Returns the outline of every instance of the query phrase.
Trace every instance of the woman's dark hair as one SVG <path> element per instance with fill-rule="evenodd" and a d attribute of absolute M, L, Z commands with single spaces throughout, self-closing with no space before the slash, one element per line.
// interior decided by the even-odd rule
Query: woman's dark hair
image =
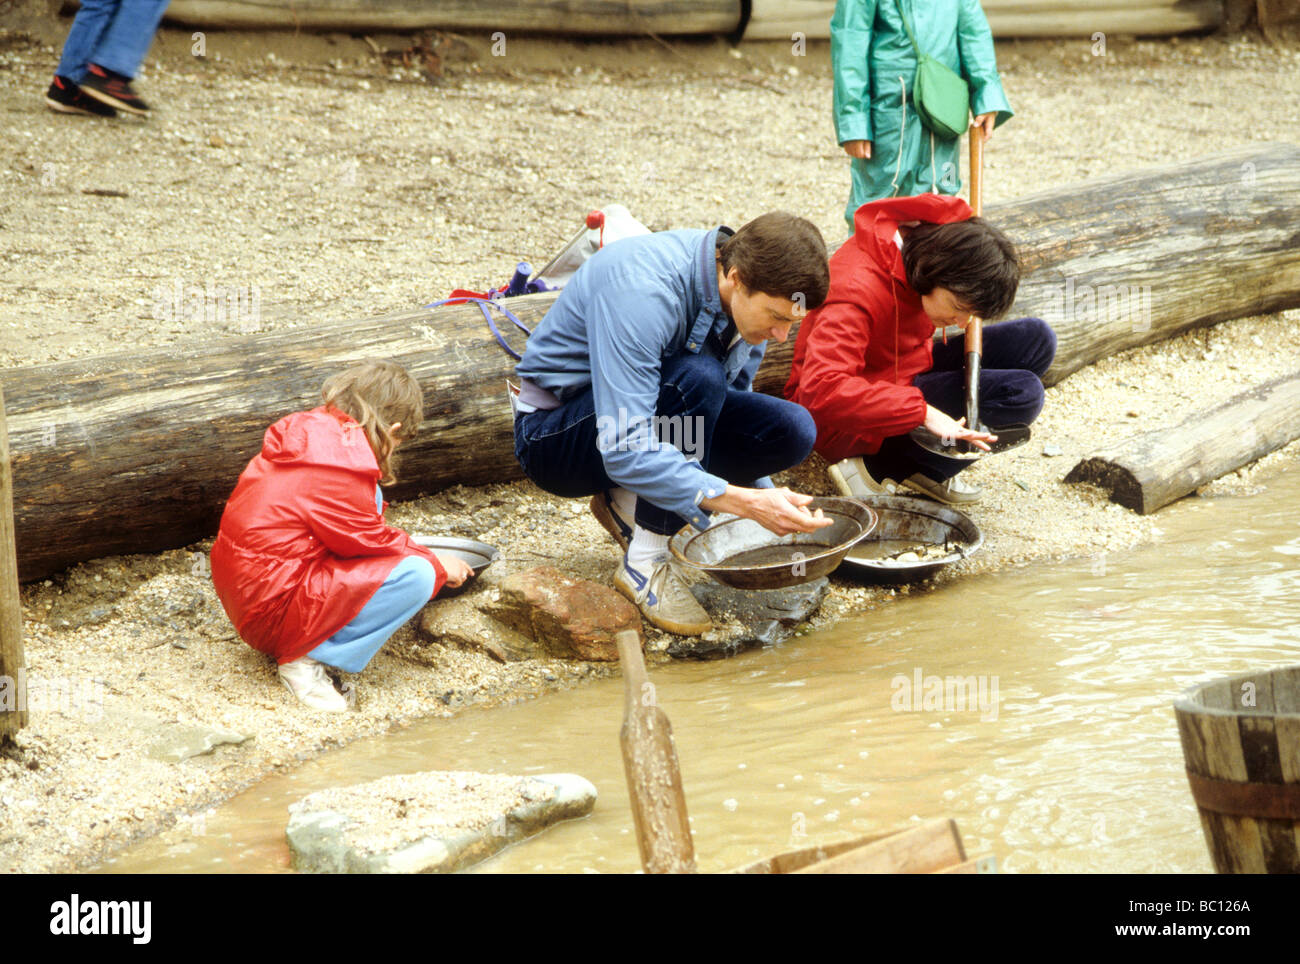
<path fill-rule="evenodd" d="M 952 292 L 963 305 L 982 318 L 993 320 L 1005 314 L 1013 304 L 1020 277 L 1020 263 L 1013 244 L 1002 232 L 980 218 L 974 217 L 967 220 L 943 224 L 924 223 L 917 226 L 903 239 L 902 256 L 908 283 L 918 294 L 928 295 L 938 286 Z"/>
<path fill-rule="evenodd" d="M 807 220 L 787 212 L 770 212 L 754 219 L 744 225 L 720 247 L 719 258 L 725 274 L 735 267 L 745 287 L 774 297 L 788 299 L 809 311 L 820 306 L 825 301 L 830 285 L 827 251 L 824 240 L 818 228 Z"/>

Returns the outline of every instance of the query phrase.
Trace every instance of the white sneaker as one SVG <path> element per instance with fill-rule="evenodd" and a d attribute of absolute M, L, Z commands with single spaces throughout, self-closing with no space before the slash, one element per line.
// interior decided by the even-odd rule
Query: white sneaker
<path fill-rule="evenodd" d="M 904 481 L 903 485 L 918 493 L 948 505 L 967 505 L 979 502 L 982 496 L 982 489 L 962 481 L 958 475 L 944 482 L 937 482 L 918 472 Z"/>
<path fill-rule="evenodd" d="M 828 474 L 838 491 L 847 498 L 859 498 L 877 495 L 889 495 L 894 494 L 899 490 L 895 484 L 887 480 L 878 481 L 873 478 L 865 466 L 864 461 L 861 457 L 852 457 L 829 466 Z"/>
<path fill-rule="evenodd" d="M 278 666 L 278 674 L 281 681 L 300 702 L 314 709 L 330 712 L 341 712 L 348 709 L 347 699 L 335 689 L 322 664 L 306 656 Z"/>
<path fill-rule="evenodd" d="M 626 555 L 614 577 L 614 587 L 637 606 L 646 620 L 667 632 L 685 636 L 699 636 L 712 628 L 711 618 L 700 605 L 684 582 L 673 572 L 669 558 L 665 556 L 657 560 L 652 571 L 647 575 L 629 566 Z"/>

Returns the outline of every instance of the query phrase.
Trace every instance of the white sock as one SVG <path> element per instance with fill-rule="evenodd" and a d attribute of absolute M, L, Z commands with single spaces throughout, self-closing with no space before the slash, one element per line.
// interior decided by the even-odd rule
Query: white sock
<path fill-rule="evenodd" d="M 667 553 L 669 536 L 652 533 L 638 525 L 635 529 L 627 554 L 627 563 L 629 567 L 646 575 L 653 570 L 655 562 Z"/>
<path fill-rule="evenodd" d="M 627 522 L 632 523 L 635 517 L 636 502 L 637 496 L 629 490 L 620 487 L 616 487 L 609 490 L 609 496 L 618 515 Z"/>

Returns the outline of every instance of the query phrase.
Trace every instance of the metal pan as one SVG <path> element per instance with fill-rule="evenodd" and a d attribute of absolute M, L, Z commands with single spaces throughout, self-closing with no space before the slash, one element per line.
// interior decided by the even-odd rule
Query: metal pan
<path fill-rule="evenodd" d="M 1016 424 L 998 428 L 982 426 L 981 429 L 997 436 L 997 441 L 989 443 L 991 449 L 987 452 L 962 440 L 944 439 L 922 426 L 910 431 L 909 437 L 927 451 L 953 459 L 974 460 L 990 454 L 996 454 L 1023 445 L 1031 439 L 1030 426 L 1022 424 Z"/>
<path fill-rule="evenodd" d="M 457 587 L 445 586 L 438 594 L 439 599 L 454 596 L 465 590 L 474 578 L 478 576 L 499 557 L 500 553 L 495 547 L 473 540 L 455 537 L 424 535 L 412 535 L 412 541 L 437 553 L 443 553 L 455 556 L 467 563 L 473 570 L 473 576 Z"/>
<path fill-rule="evenodd" d="M 726 514 L 715 515 L 711 528 L 701 532 L 689 526 L 680 530 L 669 542 L 671 553 L 687 567 L 709 575 L 722 584 L 741 589 L 759 590 L 785 588 L 812 581 L 833 571 L 852 547 L 871 533 L 876 526 L 877 516 L 873 509 L 860 500 L 821 496 L 808 505 L 810 512 L 820 509 L 833 523 L 813 533 L 799 533 L 778 537 L 753 520 Z"/>
<path fill-rule="evenodd" d="M 879 524 L 845 556 L 840 574 L 851 574 L 868 581 L 889 584 L 912 582 L 926 578 L 952 563 L 968 557 L 981 548 L 983 536 L 975 522 L 957 509 L 926 499 L 897 496 L 873 496 L 866 500 L 878 515 Z M 913 561 L 897 558 L 918 546 L 935 547 L 943 554 Z"/>

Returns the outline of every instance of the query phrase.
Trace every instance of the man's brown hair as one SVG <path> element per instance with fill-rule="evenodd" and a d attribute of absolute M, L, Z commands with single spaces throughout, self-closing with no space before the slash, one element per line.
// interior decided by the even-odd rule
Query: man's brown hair
<path fill-rule="evenodd" d="M 982 318 L 997 319 L 1006 313 L 1014 301 L 1020 277 L 1020 265 L 1014 245 L 1002 232 L 977 216 L 966 220 L 943 224 L 923 223 L 913 228 L 903 241 L 902 256 L 908 283 L 918 294 L 928 295 L 938 286 L 952 292 L 963 305 Z"/>
<path fill-rule="evenodd" d="M 810 221 L 787 212 L 778 211 L 762 215 L 745 224 L 722 245 L 718 255 L 725 274 L 735 267 L 745 288 L 778 298 L 789 299 L 808 311 L 818 307 L 825 301 L 830 285 L 827 250 L 821 233 Z"/>

